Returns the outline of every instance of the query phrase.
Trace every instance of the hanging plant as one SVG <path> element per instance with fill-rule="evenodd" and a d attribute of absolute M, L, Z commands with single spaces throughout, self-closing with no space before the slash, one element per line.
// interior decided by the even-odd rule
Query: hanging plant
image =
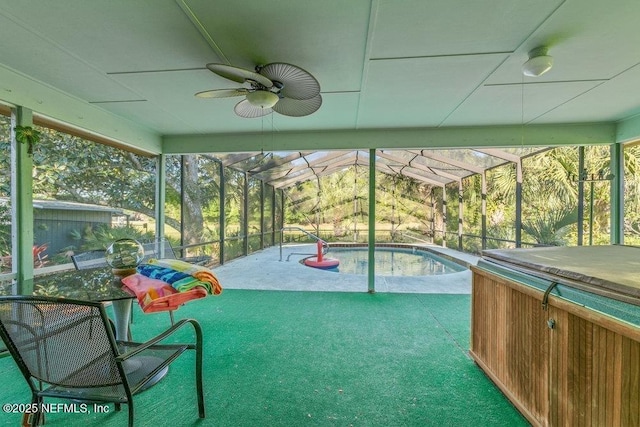
<path fill-rule="evenodd" d="M 31 156 L 33 153 L 33 146 L 39 142 L 41 137 L 41 133 L 35 129 L 30 126 L 19 126 L 21 125 L 15 127 L 15 134 L 16 140 L 20 143 L 28 145 L 27 152 Z"/>

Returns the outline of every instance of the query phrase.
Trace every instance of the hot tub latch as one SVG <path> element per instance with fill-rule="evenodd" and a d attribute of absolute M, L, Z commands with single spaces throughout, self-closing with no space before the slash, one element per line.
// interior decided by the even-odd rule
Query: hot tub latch
<path fill-rule="evenodd" d="M 544 294 L 542 302 L 542 310 L 547 311 L 549 295 L 558 283 L 556 282 L 552 282 L 552 283 L 547 289 Z"/>

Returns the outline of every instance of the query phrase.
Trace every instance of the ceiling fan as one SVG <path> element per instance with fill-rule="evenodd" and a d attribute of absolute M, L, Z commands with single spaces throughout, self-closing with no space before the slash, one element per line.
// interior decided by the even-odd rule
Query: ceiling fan
<path fill-rule="evenodd" d="M 221 98 L 239 96 L 246 96 L 233 109 L 239 117 L 254 118 L 268 115 L 274 111 L 287 116 L 298 117 L 309 115 L 318 110 L 322 103 L 319 83 L 310 73 L 296 66 L 285 63 L 272 63 L 262 66 L 257 66 L 255 72 L 225 64 L 210 63 L 205 66 L 211 71 L 220 76 L 243 85 L 239 88 L 202 91 L 194 95 L 199 98 Z"/>

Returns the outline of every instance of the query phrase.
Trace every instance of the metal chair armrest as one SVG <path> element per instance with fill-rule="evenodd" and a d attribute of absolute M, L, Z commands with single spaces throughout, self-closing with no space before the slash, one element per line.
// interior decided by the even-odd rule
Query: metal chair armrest
<path fill-rule="evenodd" d="M 192 349 L 196 349 L 201 348 L 202 338 L 202 332 L 201 327 L 197 321 L 193 319 L 182 319 L 160 334 L 143 343 L 130 343 L 136 346 L 133 350 L 121 354 L 116 357 L 117 361 L 121 362 L 130 358 L 148 349 L 164 340 L 181 328 L 187 324 L 191 324 L 194 328 L 194 331 L 196 335 L 196 344 L 187 344 L 187 348 Z"/>

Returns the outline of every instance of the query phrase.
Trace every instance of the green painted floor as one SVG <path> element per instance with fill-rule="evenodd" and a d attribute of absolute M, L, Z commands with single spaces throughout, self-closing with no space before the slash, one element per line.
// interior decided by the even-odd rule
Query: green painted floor
<path fill-rule="evenodd" d="M 199 320 L 205 333 L 205 395 L 207 419 L 198 420 L 192 369 L 193 357 L 189 354 L 174 363 L 167 377 L 156 386 L 136 398 L 136 426 L 143 426 L 429 426 L 516 426 L 528 424 L 468 356 L 470 295 L 321 292 L 293 292 L 227 289 L 221 296 L 191 302 L 176 313 L 176 318 L 192 317 Z M 0 359 L 0 402 L 5 403 L 28 403 L 30 393 L 11 359 Z M 118 413 L 107 414 L 49 414 L 46 426 L 126 426 L 126 407 Z M 143 315 L 138 311 L 133 324 L 134 339 L 145 339 L 169 324 L 168 314 Z M 0 413 L 0 425 L 19 425 L 20 415 Z"/>

